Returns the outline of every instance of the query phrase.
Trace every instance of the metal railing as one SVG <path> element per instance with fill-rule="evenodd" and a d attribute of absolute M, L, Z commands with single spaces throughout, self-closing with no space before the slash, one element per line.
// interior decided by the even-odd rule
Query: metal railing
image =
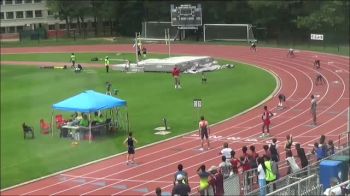
<path fill-rule="evenodd" d="M 272 190 L 274 185 L 278 191 L 278 189 L 283 189 L 293 183 L 300 181 L 303 177 L 308 176 L 314 175 L 318 176 L 319 174 L 319 166 L 321 161 L 326 160 L 332 159 L 337 156 L 341 155 L 348 156 L 350 155 L 350 147 L 346 146 L 341 149 L 338 149 L 334 154 L 323 159 L 315 162 L 311 163 L 311 160 L 309 165 L 302 169 L 297 172 L 290 174 L 279 179 L 266 185 L 265 187 L 267 191 Z M 243 191 L 244 195 L 259 195 L 260 188 L 258 187 L 257 183 L 253 183 L 256 177 L 255 173 L 257 169 L 252 169 L 243 173 L 242 177 L 243 179 Z M 315 184 L 311 187 L 315 188 L 317 184 Z M 317 177 L 317 181 L 319 180 Z"/>
<path fill-rule="evenodd" d="M 315 174 L 299 180 L 291 184 L 285 186 L 284 188 L 280 189 L 277 190 L 267 194 L 266 196 L 279 195 L 301 195 L 301 194 L 306 192 L 311 188 L 318 187 L 319 185 L 318 179 L 319 181 L 318 175 Z"/>
<path fill-rule="evenodd" d="M 333 190 L 340 187 L 341 188 L 349 186 L 350 182 L 350 179 L 348 179 L 348 180 L 341 183 L 337 185 L 330 188 L 329 191 L 331 194 L 333 191 Z"/>
<path fill-rule="evenodd" d="M 230 196 L 235 195 L 240 195 L 240 179 L 239 175 L 233 174 L 224 180 L 224 195 Z M 208 189 L 208 194 L 206 195 L 214 195 L 214 192 L 212 187 L 210 186 Z"/>

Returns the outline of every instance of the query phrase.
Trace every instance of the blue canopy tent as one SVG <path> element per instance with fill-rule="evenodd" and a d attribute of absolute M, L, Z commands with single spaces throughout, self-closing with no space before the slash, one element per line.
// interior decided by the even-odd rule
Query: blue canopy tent
<path fill-rule="evenodd" d="M 91 142 L 91 120 L 90 113 L 101 111 L 109 109 L 114 109 L 114 108 L 127 106 L 127 105 L 126 101 L 112 96 L 93 91 L 94 90 L 88 90 L 86 91 L 74 96 L 52 105 L 52 108 L 55 110 L 75 112 L 80 112 L 89 113 L 89 129 L 90 135 L 89 139 Z M 128 124 L 128 130 L 129 128 L 129 122 L 126 123 Z M 52 124 L 53 122 L 53 114 L 52 116 Z M 127 116 L 127 121 L 128 121 L 128 114 Z"/>

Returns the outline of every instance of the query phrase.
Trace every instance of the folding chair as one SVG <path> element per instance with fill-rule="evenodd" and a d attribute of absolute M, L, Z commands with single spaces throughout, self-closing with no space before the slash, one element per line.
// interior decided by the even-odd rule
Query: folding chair
<path fill-rule="evenodd" d="M 33 140 L 34 138 L 34 128 L 25 124 L 24 122 L 22 125 L 22 127 L 24 135 L 24 139 L 26 139 L 26 136 L 29 132 L 31 135 Z"/>

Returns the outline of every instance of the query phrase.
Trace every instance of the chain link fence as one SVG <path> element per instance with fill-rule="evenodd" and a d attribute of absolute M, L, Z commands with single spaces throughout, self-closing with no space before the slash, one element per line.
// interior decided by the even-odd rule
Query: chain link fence
<path fill-rule="evenodd" d="M 311 188 L 320 186 L 319 185 L 319 179 L 318 175 L 314 174 L 315 175 L 312 175 L 302 179 L 297 179 L 297 181 L 285 186 L 285 187 L 282 188 L 272 192 L 268 193 L 267 196 L 278 195 L 289 195 L 301 195 L 302 192 L 306 192 Z"/>
<path fill-rule="evenodd" d="M 226 179 L 224 181 L 224 190 L 225 196 L 240 195 L 240 179 L 239 175 L 234 175 L 236 174 L 232 175 Z M 214 191 L 212 187 L 210 186 L 208 190 L 208 195 L 214 195 Z"/>

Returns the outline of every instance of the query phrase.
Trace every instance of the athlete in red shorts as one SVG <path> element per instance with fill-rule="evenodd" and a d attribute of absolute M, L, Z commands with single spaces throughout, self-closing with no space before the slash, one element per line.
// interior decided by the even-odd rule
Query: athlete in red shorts
<path fill-rule="evenodd" d="M 175 89 L 180 88 L 181 88 L 180 81 L 180 68 L 177 66 L 175 66 L 172 71 L 172 75 L 174 79 L 175 83 Z"/>
<path fill-rule="evenodd" d="M 272 114 L 269 110 L 268 112 L 267 106 L 264 106 L 264 111 L 262 115 L 263 126 L 262 127 L 262 136 L 265 136 L 265 128 L 266 126 L 267 134 L 268 135 L 269 135 L 269 131 L 270 119 L 273 115 L 273 112 Z"/>

